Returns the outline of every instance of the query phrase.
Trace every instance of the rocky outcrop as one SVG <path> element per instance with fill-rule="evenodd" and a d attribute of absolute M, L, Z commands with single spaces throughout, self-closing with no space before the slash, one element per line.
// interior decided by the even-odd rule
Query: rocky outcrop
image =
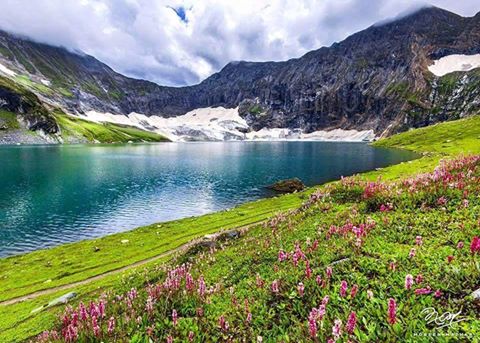
<path fill-rule="evenodd" d="M 36 95 L 24 88 L 17 85 L 10 80 L 0 77 L 0 109 L 17 114 L 18 121 L 27 129 L 33 131 L 41 131 L 46 134 L 56 134 L 59 130 L 58 125 L 53 117 L 43 105 Z"/>
<path fill-rule="evenodd" d="M 283 62 L 232 62 L 199 84 L 186 87 L 163 87 L 147 81 L 131 79 L 117 73 L 91 56 L 72 53 L 67 50 L 33 42 L 0 32 L 0 51 L 6 63 L 37 80 L 47 79 L 51 84 L 51 93 L 43 94 L 46 99 L 60 104 L 71 112 L 84 113 L 90 110 L 120 114 L 135 112 L 151 116 L 172 117 L 182 115 L 194 109 L 212 107 L 239 108 L 240 115 L 252 130 L 257 131 L 263 128 L 280 128 L 299 129 L 306 133 L 340 128 L 346 130 L 374 130 L 376 135 L 387 135 L 413 127 L 419 127 L 473 113 L 479 110 L 478 86 L 479 69 L 437 77 L 427 69 L 435 60 L 451 54 L 474 54 L 480 52 L 480 13 L 469 19 L 438 8 L 429 7 L 395 21 L 374 25 L 349 37 L 343 41 L 308 53 L 302 57 Z"/>
<path fill-rule="evenodd" d="M 267 188 L 278 192 L 285 193 L 291 193 L 299 191 L 305 190 L 305 186 L 301 180 L 297 178 L 293 178 L 293 179 L 282 180 L 274 183 L 274 184 L 267 186 Z"/>

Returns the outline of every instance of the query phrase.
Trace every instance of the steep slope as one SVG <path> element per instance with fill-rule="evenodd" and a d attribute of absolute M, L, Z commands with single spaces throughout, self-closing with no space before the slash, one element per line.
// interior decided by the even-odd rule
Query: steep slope
<path fill-rule="evenodd" d="M 117 73 L 91 56 L 73 53 L 63 49 L 34 42 L 0 31 L 0 62 L 18 73 L 16 80 L 25 83 L 44 100 L 59 104 L 69 112 L 81 114 L 91 110 L 125 115 L 134 112 L 150 116 L 172 117 L 181 115 L 198 108 L 222 106 L 226 108 L 239 108 L 239 113 L 252 131 L 264 128 L 283 128 L 300 129 L 306 132 L 335 128 L 365 130 L 373 129 L 377 135 L 385 135 L 478 112 L 480 101 L 478 88 L 479 74 L 478 69 L 438 77 L 427 69 L 436 60 L 452 54 L 480 54 L 480 13 L 470 19 L 430 6 L 398 20 L 374 25 L 349 37 L 343 41 L 308 53 L 300 58 L 282 62 L 232 62 L 199 84 L 186 87 L 163 87 L 147 81 L 129 78 Z"/>
<path fill-rule="evenodd" d="M 107 143 L 122 142 L 150 142 L 166 140 L 163 136 L 132 127 L 103 123 L 93 123 L 67 115 L 61 110 L 43 102 L 31 91 L 21 84 L 10 79 L 0 76 L 0 144 L 7 144 L 26 143 L 30 144 L 57 143 L 74 143 L 97 142 Z"/>

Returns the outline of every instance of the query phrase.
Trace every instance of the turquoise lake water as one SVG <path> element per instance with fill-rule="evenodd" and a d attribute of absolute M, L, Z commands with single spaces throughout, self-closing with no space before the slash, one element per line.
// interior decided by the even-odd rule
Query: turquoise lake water
<path fill-rule="evenodd" d="M 14 146 L 0 146 L 0 256 L 6 256 L 94 237 L 98 237 L 152 223 L 203 214 L 231 207 L 244 202 L 273 195 L 265 186 L 279 180 L 298 176 L 307 185 L 319 184 L 333 179 L 415 158 L 415 154 L 405 151 L 374 148 L 362 143 L 288 142 L 216 142 L 212 143 L 171 143 L 140 145 Z"/>

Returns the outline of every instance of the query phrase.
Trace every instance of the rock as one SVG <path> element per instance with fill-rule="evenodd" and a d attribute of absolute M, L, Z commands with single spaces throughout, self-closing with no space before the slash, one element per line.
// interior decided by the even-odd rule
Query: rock
<path fill-rule="evenodd" d="M 351 258 L 345 258 L 338 260 L 331 263 L 331 265 L 334 265 L 342 263 L 347 261 Z"/>
<path fill-rule="evenodd" d="M 121 240 L 122 245 L 123 244 L 125 244 L 129 243 L 129 240 L 128 239 L 125 239 Z"/>
<path fill-rule="evenodd" d="M 473 300 L 476 301 L 480 301 L 480 288 L 478 289 L 472 293 Z"/>
<path fill-rule="evenodd" d="M 218 234 L 218 239 L 222 240 L 229 239 L 236 239 L 240 237 L 240 231 L 235 229 L 232 230 L 224 231 Z"/>
<path fill-rule="evenodd" d="M 42 306 L 31 311 L 31 313 L 35 313 L 56 305 L 69 303 L 68 302 L 68 301 L 76 297 L 78 293 L 72 292 L 71 292 L 57 298 Z"/>
<path fill-rule="evenodd" d="M 100 251 L 100 248 L 96 246 L 94 248 L 94 252 L 96 252 Z"/>
<path fill-rule="evenodd" d="M 282 180 L 275 183 L 271 185 L 267 186 L 267 188 L 274 190 L 278 192 L 287 193 L 291 193 L 299 191 L 305 189 L 305 186 L 301 180 L 297 178 L 293 178 L 293 179 Z"/>

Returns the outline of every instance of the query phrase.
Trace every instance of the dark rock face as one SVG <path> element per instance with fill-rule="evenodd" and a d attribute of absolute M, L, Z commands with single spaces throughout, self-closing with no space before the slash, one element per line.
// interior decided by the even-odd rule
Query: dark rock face
<path fill-rule="evenodd" d="M 15 113 L 28 129 L 32 131 L 37 131 L 41 130 L 47 134 L 53 134 L 58 132 L 59 130 L 58 126 L 55 120 L 43 106 L 37 96 L 25 89 L 19 87 L 8 80 L 0 77 L 0 109 Z"/>
<path fill-rule="evenodd" d="M 469 114 L 479 110 L 478 82 L 480 75 L 478 70 L 437 78 L 426 69 L 434 60 L 453 53 L 466 54 L 480 53 L 480 13 L 469 19 L 435 7 L 423 9 L 407 17 L 388 23 L 375 25 L 353 35 L 341 42 L 308 53 L 300 58 L 282 62 L 233 62 L 199 84 L 186 87 L 163 87 L 147 81 L 131 79 L 117 73 L 91 56 L 74 54 L 63 49 L 32 42 L 4 33 L 0 33 L 0 51 L 7 51 L 11 55 L 6 57 L 31 73 L 51 80 L 57 92 L 51 97 L 71 111 L 82 112 L 91 109 L 127 114 L 133 111 L 149 115 L 178 116 L 196 108 L 214 106 L 239 107 L 240 114 L 253 129 L 280 127 L 300 128 L 307 132 L 323 129 L 374 129 L 375 133 L 386 135 L 413 127 L 423 126 Z M 71 91 L 71 96 L 65 96 L 61 89 Z"/>
<path fill-rule="evenodd" d="M 293 179 L 282 180 L 275 183 L 269 186 L 267 186 L 267 188 L 283 193 L 291 193 L 299 191 L 301 191 L 306 188 L 302 181 L 297 178 L 293 178 Z"/>

